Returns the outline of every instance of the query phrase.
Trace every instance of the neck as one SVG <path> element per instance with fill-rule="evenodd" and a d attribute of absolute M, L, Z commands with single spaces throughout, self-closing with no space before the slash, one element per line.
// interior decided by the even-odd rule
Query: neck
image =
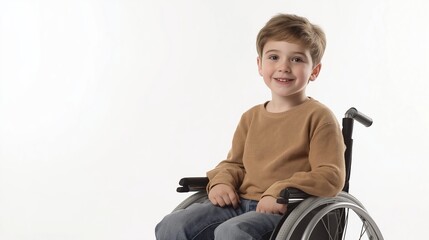
<path fill-rule="evenodd" d="M 267 111 L 274 113 L 284 112 L 289 110 L 303 103 L 308 100 L 307 96 L 304 95 L 300 97 L 291 98 L 287 98 L 277 97 L 277 98 L 273 96 L 272 101 L 269 102 L 266 107 Z"/>

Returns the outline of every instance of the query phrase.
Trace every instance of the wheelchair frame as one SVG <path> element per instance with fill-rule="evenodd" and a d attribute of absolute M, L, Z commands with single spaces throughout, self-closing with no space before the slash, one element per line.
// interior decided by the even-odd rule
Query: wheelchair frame
<path fill-rule="evenodd" d="M 346 239 L 348 220 L 350 216 L 350 212 L 356 214 L 362 223 L 362 228 L 358 239 L 361 239 L 365 234 L 369 239 L 380 240 L 384 239 L 378 227 L 375 222 L 361 203 L 349 193 L 349 183 L 351 172 L 353 135 L 353 125 L 355 120 L 367 127 L 371 126 L 373 122 L 371 118 L 359 112 L 356 108 L 352 107 L 346 112 L 342 122 L 342 131 L 344 142 L 346 146 L 345 157 L 346 177 L 343 190 L 336 197 L 326 198 L 312 196 L 298 189 L 292 188 L 287 188 L 281 191 L 280 195 L 276 202 L 283 204 L 288 204 L 288 209 L 272 234 L 270 239 L 300 239 L 304 240 L 327 239 Z M 180 180 L 177 192 L 188 192 L 195 191 L 197 192 L 187 198 L 178 205 L 173 211 L 183 209 L 196 202 L 202 202 L 207 199 L 206 187 L 209 181 L 207 177 L 185 177 Z"/>

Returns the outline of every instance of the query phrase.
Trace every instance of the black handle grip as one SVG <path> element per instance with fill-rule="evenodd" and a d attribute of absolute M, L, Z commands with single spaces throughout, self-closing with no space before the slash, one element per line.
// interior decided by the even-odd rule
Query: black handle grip
<path fill-rule="evenodd" d="M 346 112 L 345 117 L 347 118 L 351 118 L 359 122 L 365 126 L 368 127 L 372 125 L 373 121 L 371 118 L 360 112 L 355 108 L 353 107 Z"/>
<path fill-rule="evenodd" d="M 298 201 L 301 201 L 309 197 L 311 197 L 312 196 L 298 189 L 294 188 L 285 188 L 280 192 L 280 196 L 277 199 L 277 203 L 282 204 L 287 204 Z"/>
<path fill-rule="evenodd" d="M 179 184 L 180 185 L 177 189 L 177 192 L 183 192 L 196 191 L 200 191 L 205 190 L 206 187 L 209 181 L 210 180 L 206 177 L 187 177 L 180 179 Z"/>

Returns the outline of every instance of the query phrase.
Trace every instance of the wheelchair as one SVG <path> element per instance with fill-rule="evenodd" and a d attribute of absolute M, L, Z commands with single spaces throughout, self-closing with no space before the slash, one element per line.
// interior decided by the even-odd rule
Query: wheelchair
<path fill-rule="evenodd" d="M 349 182 L 351 173 L 352 153 L 353 138 L 352 140 L 353 126 L 355 120 L 367 127 L 372 125 L 372 119 L 358 111 L 356 108 L 352 107 L 346 112 L 342 122 L 342 133 L 346 147 L 345 156 L 346 175 L 344 188 L 337 196 L 328 198 L 311 196 L 298 189 L 288 188 L 282 190 L 277 202 L 283 204 L 288 204 L 288 209 L 271 235 L 270 239 L 282 240 L 287 239 L 317 240 L 352 239 L 360 239 L 383 240 L 383 237 L 377 225 L 359 200 L 349 194 Z M 196 202 L 204 202 L 208 197 L 206 191 L 206 187 L 209 181 L 207 177 L 185 177 L 180 180 L 177 192 L 196 192 L 180 203 L 173 211 L 185 208 Z"/>

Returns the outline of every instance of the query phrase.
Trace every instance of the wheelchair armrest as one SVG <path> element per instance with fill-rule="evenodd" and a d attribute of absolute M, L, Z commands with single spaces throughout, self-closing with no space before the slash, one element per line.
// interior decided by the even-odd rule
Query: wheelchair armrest
<path fill-rule="evenodd" d="M 180 187 L 177 188 L 177 192 L 183 192 L 196 191 L 200 191 L 205 190 L 207 185 L 209 181 L 207 177 L 186 177 L 181 179 L 180 179 L 179 183 Z"/>
<path fill-rule="evenodd" d="M 278 197 L 277 199 L 277 203 L 282 204 L 287 204 L 296 202 L 301 201 L 311 196 L 311 195 L 308 194 L 298 189 L 294 188 L 284 188 L 280 193 L 279 199 Z"/>

